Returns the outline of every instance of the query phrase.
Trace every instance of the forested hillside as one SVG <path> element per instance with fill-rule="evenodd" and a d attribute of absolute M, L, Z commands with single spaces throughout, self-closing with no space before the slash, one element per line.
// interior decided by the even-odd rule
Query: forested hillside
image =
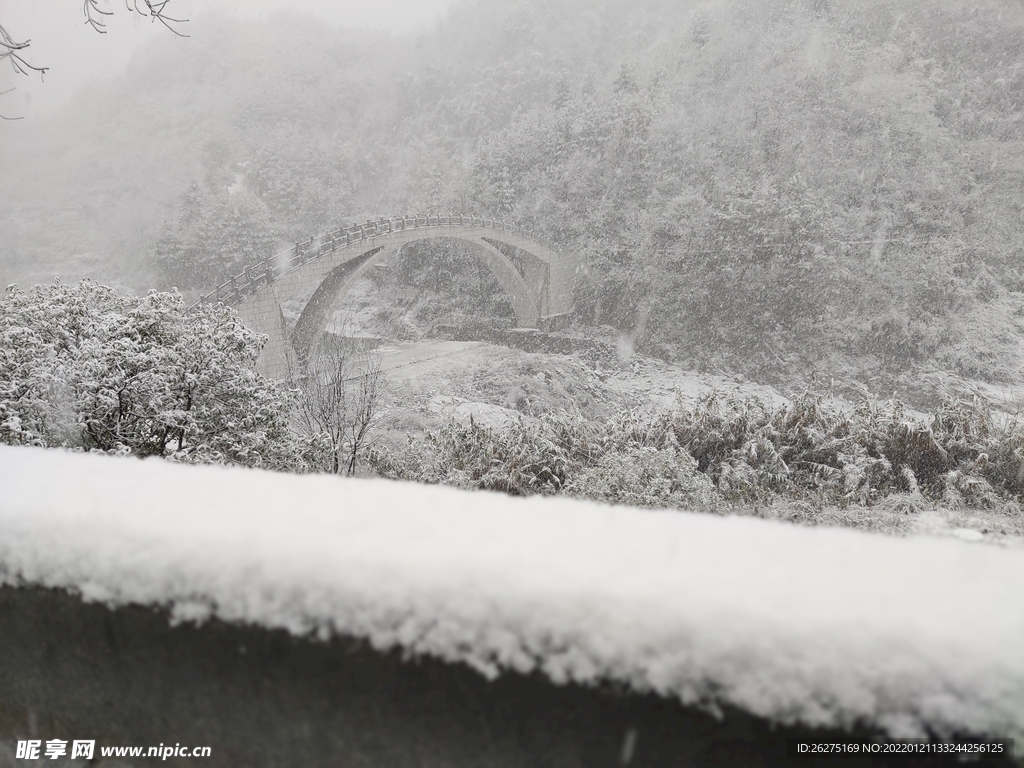
<path fill-rule="evenodd" d="M 672 0 L 463 0 L 440 25 L 412 39 L 334 29 L 302 16 L 276 16 L 266 23 L 216 19 L 194 23 L 189 40 L 169 39 L 138 56 L 125 77 L 95 86 L 59 118 L 5 147 L 0 278 L 25 283 L 87 273 L 140 291 L 153 285 L 198 290 L 287 243 L 346 220 L 405 210 L 458 210 L 510 218 L 585 256 L 588 271 L 578 287 L 579 322 L 614 326 L 644 352 L 699 366 L 720 366 L 768 377 L 799 372 L 868 380 L 886 395 L 929 368 L 992 381 L 1011 382 L 1021 370 L 1024 303 L 1021 179 L 1024 174 L 1024 10 L 1013 0 L 919 2 L 915 0 L 773 0 L 700 3 Z"/>

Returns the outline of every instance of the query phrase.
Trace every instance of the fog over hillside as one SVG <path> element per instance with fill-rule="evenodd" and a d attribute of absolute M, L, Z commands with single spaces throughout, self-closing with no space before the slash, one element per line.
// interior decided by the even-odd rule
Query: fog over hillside
<path fill-rule="evenodd" d="M 928 364 L 968 377 L 1008 382 L 1020 367 L 1017 322 L 1024 280 L 1019 264 L 1023 13 L 1016 3 L 817 2 L 703 3 L 658 2 L 491 2 L 464 0 L 434 25 L 398 32 L 338 27 L 297 11 L 242 18 L 206 11 L 187 23 L 188 40 L 148 32 L 123 75 L 87 86 L 56 114 L 7 126 L 1 272 L 6 283 L 93 276 L 139 292 L 153 286 L 200 290 L 282 246 L 354 218 L 405 211 L 465 211 L 515 220 L 586 256 L 587 278 L 577 289 L 580 317 L 629 332 L 643 351 L 683 361 L 756 369 L 817 367 L 827 376 L 861 364 L 880 369 Z M 206 263 L 198 273 L 173 250 L 201 239 Z"/>
<path fill-rule="evenodd" d="M 42 0 L 4 0 L 0 5 L 5 27 L 16 43 L 28 39 L 32 42 L 30 63 L 47 68 L 44 78 L 17 78 L 10 69 L 0 72 L 3 89 L 16 85 L 18 93 L 6 95 L 5 111 L 27 117 L 48 113 L 64 105 L 72 94 L 88 82 L 120 75 L 133 54 L 167 34 L 164 26 L 141 14 L 115 13 L 108 15 L 94 13 L 93 18 L 101 17 L 106 34 L 102 36 L 88 23 L 81 8 Z M 263 18 L 283 8 L 312 15 L 331 25 L 363 29 L 385 29 L 399 33 L 411 33 L 435 21 L 451 4 L 452 0 L 426 0 L 414 3 L 407 0 L 381 0 L 372 4 L 357 0 L 335 0 L 327 4 L 315 0 L 176 0 L 167 7 L 168 17 L 191 21 L 210 15 L 225 14 L 247 18 Z M 188 34 L 183 27 L 178 31 Z"/>

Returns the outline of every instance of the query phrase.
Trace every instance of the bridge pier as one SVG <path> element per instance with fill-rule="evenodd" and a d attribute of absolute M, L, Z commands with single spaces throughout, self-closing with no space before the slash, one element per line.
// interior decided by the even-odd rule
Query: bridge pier
<path fill-rule="evenodd" d="M 244 324 L 250 329 L 268 337 L 257 364 L 257 370 L 262 375 L 280 382 L 290 377 L 290 359 L 293 355 L 290 338 L 281 304 L 274 290 L 266 290 L 252 297 L 236 310 Z"/>

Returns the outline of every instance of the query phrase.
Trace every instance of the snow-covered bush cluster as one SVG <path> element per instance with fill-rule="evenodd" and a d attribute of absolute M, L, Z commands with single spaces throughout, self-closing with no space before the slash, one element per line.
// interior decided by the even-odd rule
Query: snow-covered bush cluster
<path fill-rule="evenodd" d="M 87 280 L 76 285 L 55 284 L 36 287 L 27 292 L 11 287 L 0 304 L 0 442 L 144 456 L 161 456 L 192 463 L 229 463 L 285 469 L 301 469 L 303 452 L 288 434 L 293 395 L 256 373 L 255 366 L 262 340 L 222 307 L 202 307 L 187 311 L 180 294 L 151 292 L 142 298 L 121 296 L 112 289 Z"/>
<path fill-rule="evenodd" d="M 566 493 L 582 497 L 649 507 L 681 507 L 705 509 L 715 505 L 715 495 L 709 479 L 697 472 L 697 465 L 687 453 L 676 448 L 656 446 L 631 437 L 624 431 L 602 430 L 576 414 L 547 415 L 536 421 L 521 419 L 502 428 L 485 427 L 471 420 L 468 424 L 450 420 L 418 441 L 411 439 L 404 451 L 371 451 L 370 461 L 376 472 L 387 477 L 502 491 L 515 495 Z"/>
<path fill-rule="evenodd" d="M 772 406 L 755 396 L 737 400 L 714 392 L 696 405 L 648 415 L 635 411 L 622 411 L 602 426 L 590 425 L 578 416 L 563 415 L 515 424 L 502 429 L 450 422 L 397 452 L 376 452 L 371 462 L 385 476 L 474 488 L 490 488 L 517 494 L 562 493 L 641 506 L 717 509 L 729 501 L 762 503 L 781 496 L 840 505 L 869 505 L 895 493 L 959 508 L 1015 505 L 1024 487 L 1024 431 L 1018 422 L 996 427 L 990 413 L 978 402 L 948 401 L 928 421 L 911 416 L 899 402 L 866 400 L 849 412 L 810 394 L 782 406 Z"/>
<path fill-rule="evenodd" d="M 980 402 L 956 400 L 944 403 L 929 419 L 913 418 L 899 401 L 864 400 L 850 412 L 830 405 L 820 397 L 806 395 L 782 406 L 771 407 L 756 397 L 738 401 L 713 394 L 691 410 L 681 409 L 661 417 L 667 436 L 683 445 L 727 497 L 761 500 L 769 493 L 817 497 L 829 502 L 868 504 L 892 493 L 908 493 L 955 506 L 994 506 L 1016 498 L 1024 488 L 1019 477 L 1024 460 L 1021 426 L 1017 421 L 997 428 L 989 411 Z"/>
<path fill-rule="evenodd" d="M 590 424 L 578 416 L 561 414 L 543 418 L 536 423 L 520 420 L 501 430 L 482 426 L 471 418 L 466 425 L 452 419 L 420 440 L 411 440 L 406 450 L 394 453 L 383 450 L 371 452 L 371 464 L 381 475 L 457 486 L 504 491 L 513 495 L 550 494 L 563 490 L 569 478 L 588 462 L 599 448 L 593 442 L 596 437 Z"/>

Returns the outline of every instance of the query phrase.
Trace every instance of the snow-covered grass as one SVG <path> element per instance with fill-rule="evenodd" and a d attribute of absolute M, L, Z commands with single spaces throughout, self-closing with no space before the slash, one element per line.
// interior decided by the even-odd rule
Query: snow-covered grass
<path fill-rule="evenodd" d="M 0 572 L 5 583 L 42 585 L 79 591 L 87 601 L 167 605 L 176 620 L 225 619 L 327 636 L 333 633 L 365 638 L 378 648 L 398 648 L 471 664 L 486 675 L 539 670 L 557 683 L 610 681 L 704 705 L 728 704 L 779 722 L 846 727 L 860 723 L 899 736 L 969 732 L 1024 739 L 1024 552 L 938 538 L 894 538 L 838 529 L 807 528 L 754 519 L 616 508 L 561 498 L 519 498 L 394 482 L 283 474 L 0 446 Z"/>

